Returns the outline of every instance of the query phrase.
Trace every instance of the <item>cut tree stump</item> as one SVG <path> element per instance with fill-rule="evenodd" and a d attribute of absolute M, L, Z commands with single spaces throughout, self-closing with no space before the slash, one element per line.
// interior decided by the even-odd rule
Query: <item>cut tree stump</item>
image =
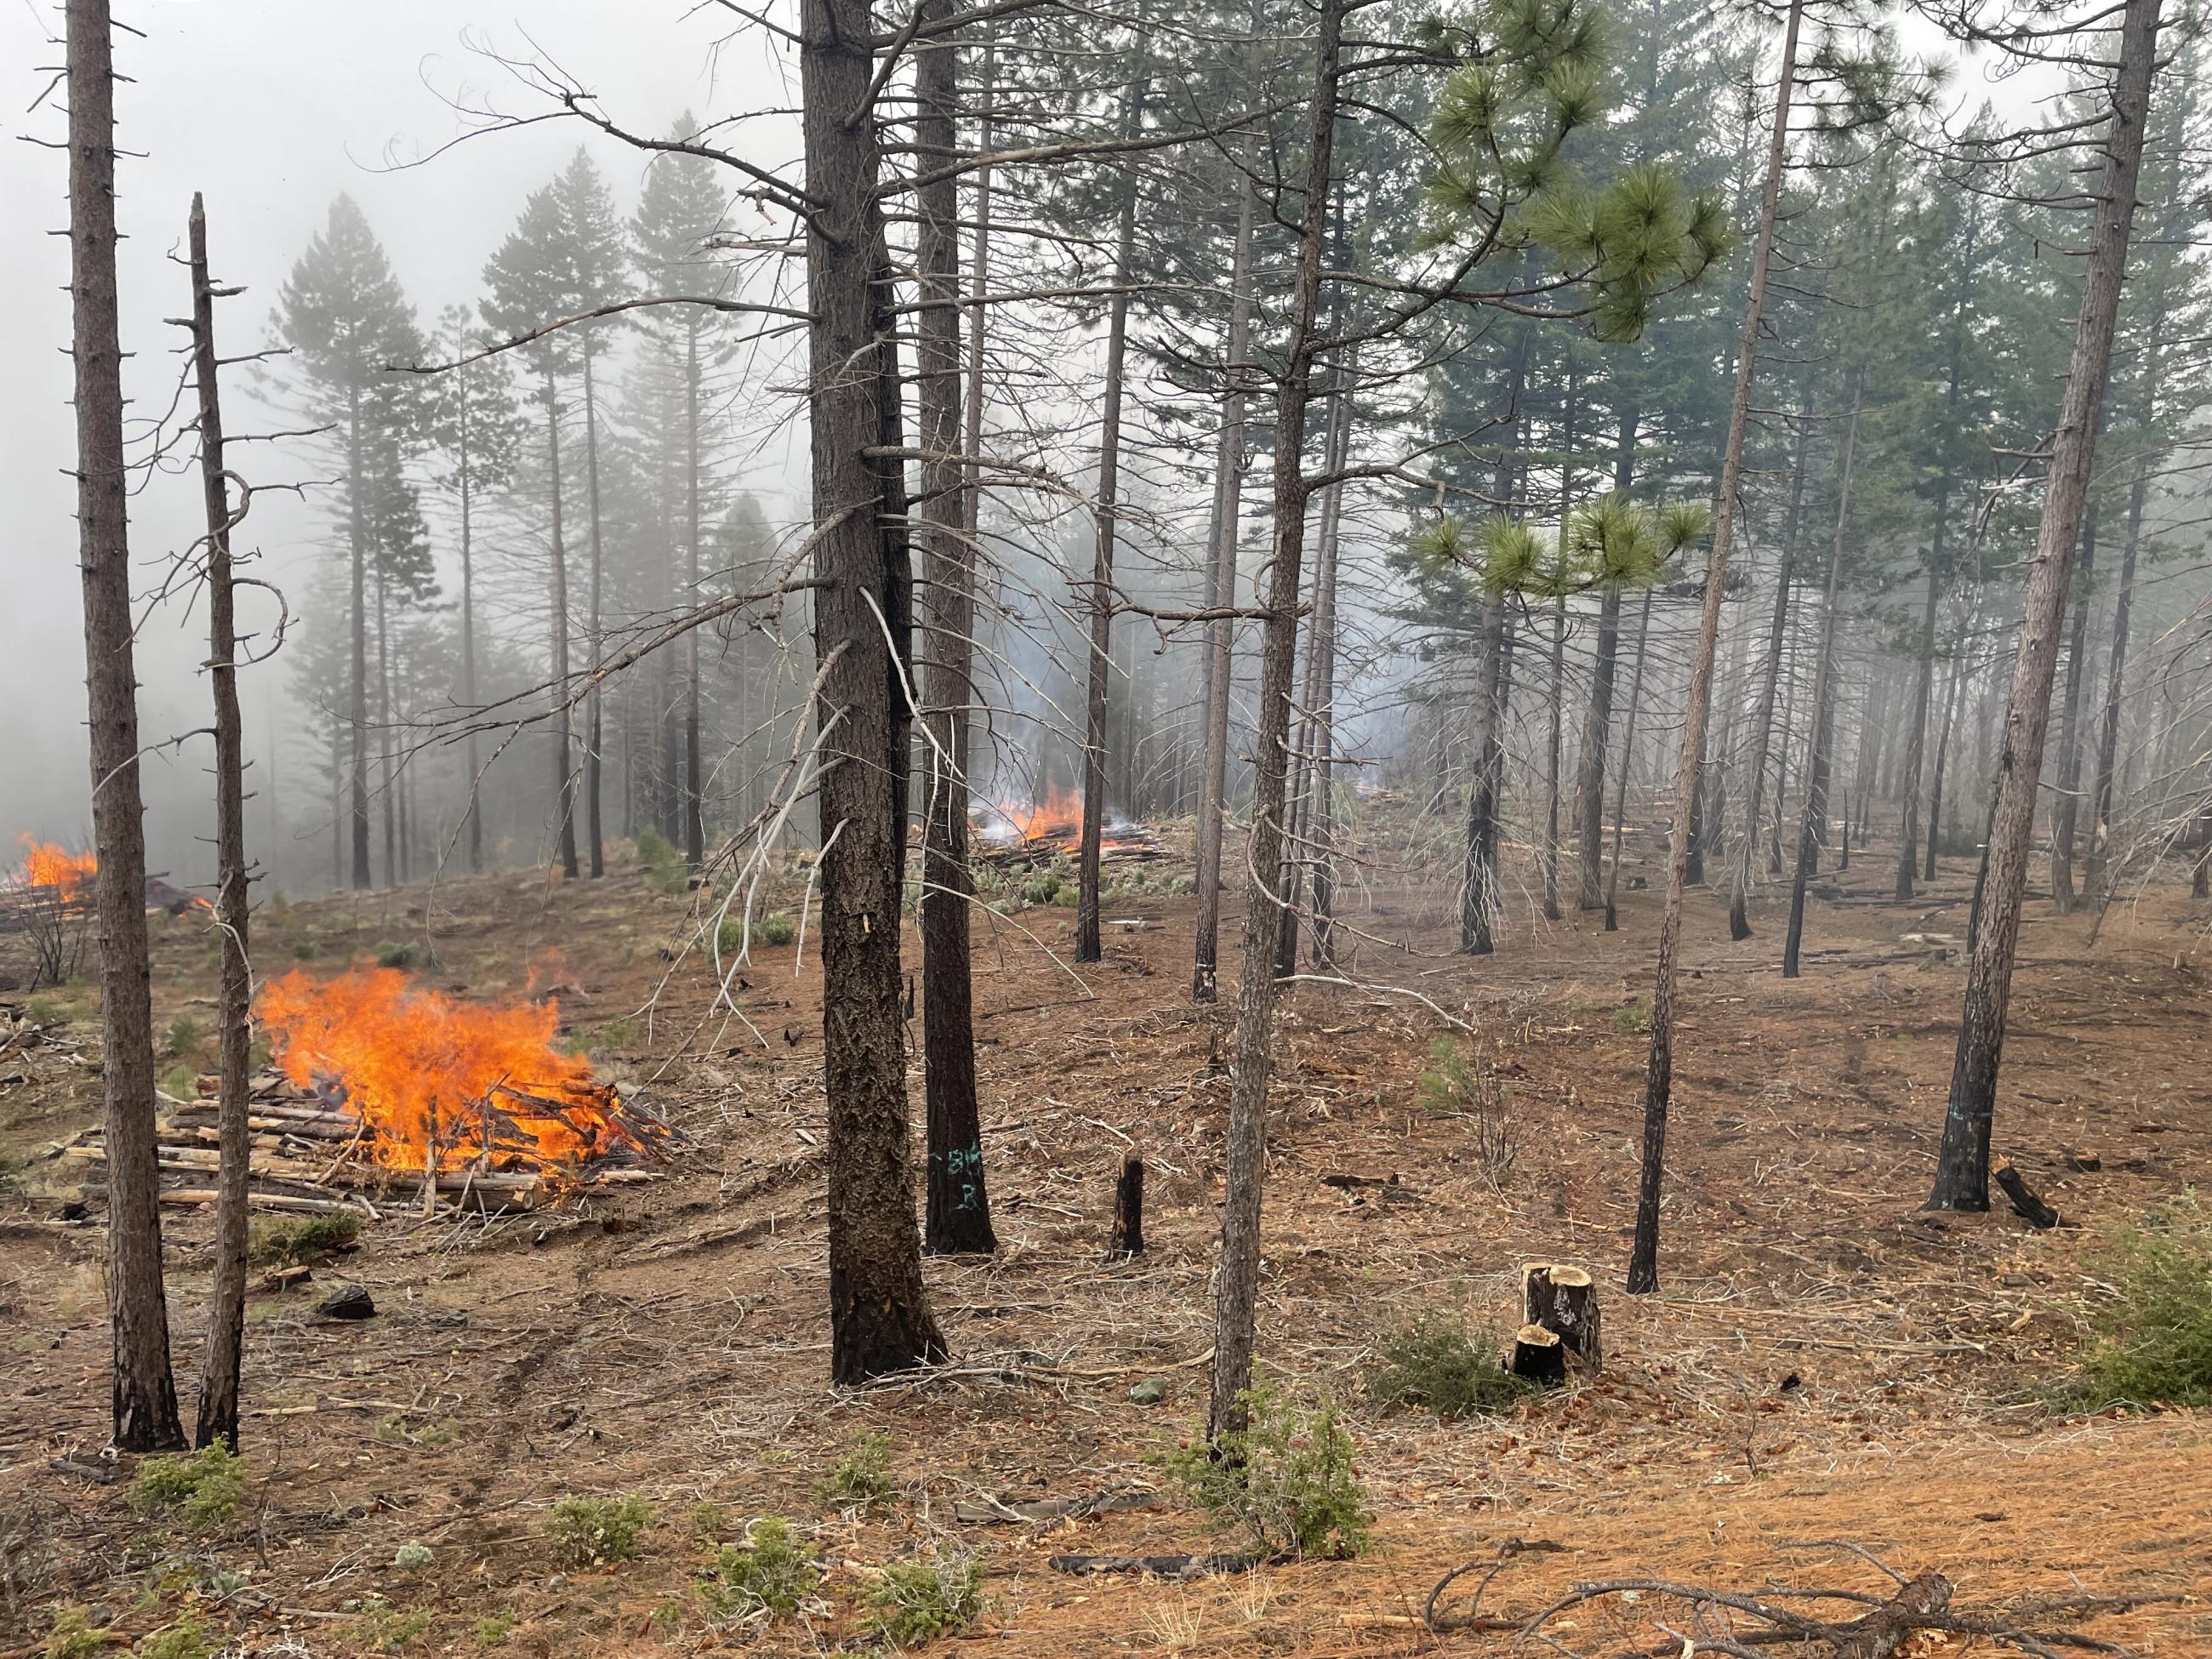
<path fill-rule="evenodd" d="M 1565 1349 L 1561 1336 L 1537 1323 L 1523 1324 L 1516 1335 L 1507 1368 L 1514 1375 L 1547 1387 L 1562 1384 L 1565 1379 Z"/>
<path fill-rule="evenodd" d="M 1110 1260 L 1127 1260 L 1143 1253 L 1142 1210 L 1145 1165 L 1141 1158 L 1133 1155 L 1124 1160 L 1117 1182 L 1114 1230 L 1109 1254 Z"/>
<path fill-rule="evenodd" d="M 1523 1265 L 1524 1322 L 1541 1327 L 1559 1337 L 1566 1348 L 1594 1374 L 1602 1370 L 1601 1328 L 1596 1288 L 1588 1270 L 1570 1264 L 1529 1262 Z"/>
<path fill-rule="evenodd" d="M 2008 1159 L 2000 1163 L 1992 1171 L 1993 1178 L 2006 1194 L 2014 1210 L 2033 1226 L 2040 1230 L 2054 1228 L 2060 1224 L 2060 1214 L 2030 1188 L 2014 1165 Z"/>

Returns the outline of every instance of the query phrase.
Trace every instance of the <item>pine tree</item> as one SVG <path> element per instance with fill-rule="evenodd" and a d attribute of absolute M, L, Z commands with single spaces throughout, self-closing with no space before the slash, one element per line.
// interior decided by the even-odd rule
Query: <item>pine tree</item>
<path fill-rule="evenodd" d="M 733 284 L 733 273 L 712 251 L 726 216 L 726 204 L 714 163 L 700 157 L 674 153 L 659 155 L 647 172 L 644 191 L 632 227 L 639 271 L 647 284 L 672 294 L 720 294 Z M 678 514 L 684 563 L 675 599 L 686 605 L 701 603 L 701 541 L 711 446 L 707 376 L 730 350 L 714 312 L 686 305 L 646 324 L 653 347 L 680 384 Z M 680 840 L 693 869 L 704 860 L 699 641 L 696 629 L 684 636 Z M 696 131 L 688 111 L 678 122 L 671 138 L 685 141 Z"/>
<path fill-rule="evenodd" d="M 344 479 L 351 660 L 348 701 L 351 881 L 356 889 L 370 886 L 368 614 L 379 515 L 391 513 L 392 490 L 422 436 L 422 383 L 391 368 L 420 362 L 424 350 L 410 303 L 365 217 L 349 197 L 341 195 L 282 289 L 274 325 L 297 364 L 296 389 L 313 420 L 330 425 Z"/>

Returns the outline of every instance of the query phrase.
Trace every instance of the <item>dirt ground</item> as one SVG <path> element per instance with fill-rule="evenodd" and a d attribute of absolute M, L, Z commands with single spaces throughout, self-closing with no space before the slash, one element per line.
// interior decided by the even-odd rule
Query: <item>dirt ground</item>
<path fill-rule="evenodd" d="M 1876 848 L 1823 887 L 1802 980 L 1779 977 L 1780 906 L 1771 889 L 1753 940 L 1730 944 L 1718 895 L 1692 898 L 1660 1296 L 1620 1293 L 1632 1212 L 1656 901 L 1625 891 L 1620 929 L 1532 920 L 1524 896 L 1494 957 L 1452 956 L 1434 881 L 1378 873 L 1352 897 L 1353 987 L 1304 982 L 1287 994 L 1271 1127 L 1261 1334 L 1263 1362 L 1291 1394 L 1341 1403 L 1378 1521 L 1370 1554 L 1182 1584 L 1056 1572 L 1051 1555 L 1215 1548 L 1203 1515 L 1175 1503 L 1060 1522 L 1000 1522 L 978 1506 L 1159 1486 L 1155 1457 L 1203 1423 L 1227 1085 L 1224 1018 L 1188 1005 L 1190 900 L 1157 891 L 1115 897 L 1105 963 L 1079 975 L 1056 963 L 1073 912 L 1045 906 L 978 927 L 976 992 L 987 1167 L 1000 1254 L 927 1264 L 951 1365 L 856 1394 L 828 1389 L 818 975 L 783 946 L 742 970 L 738 1019 L 706 1017 L 710 975 L 697 957 L 666 961 L 686 912 L 627 863 L 597 884 L 514 875 L 268 908 L 257 926 L 261 960 L 331 970 L 388 942 L 414 943 L 422 978 L 477 996 L 521 995 L 536 969 L 601 1067 L 697 1141 L 667 1178 L 498 1219 L 386 1216 L 309 1285 L 254 1295 L 246 1354 L 248 1502 L 210 1532 L 135 1516 L 125 1491 L 55 1469 L 58 1456 L 99 1462 L 107 1415 L 100 1232 L 54 1219 L 84 1172 L 39 1152 L 97 1113 L 96 1021 L 82 990 L 46 1005 L 63 1036 L 0 1090 L 0 1331 L 9 1363 L 0 1380 L 0 1656 L 41 1652 L 56 1604 L 84 1603 L 111 1643 L 135 1642 L 191 1608 L 240 1653 L 775 1651 L 825 1651 L 855 1637 L 854 1597 L 879 1565 L 938 1548 L 981 1552 L 989 1612 L 955 1647 L 1017 1655 L 1502 1653 L 1497 1633 L 1430 1634 L 1418 1615 L 1438 1576 L 1515 1538 L 1535 1543 L 1490 1589 L 1491 1612 L 1528 1611 L 1574 1581 L 1650 1574 L 1744 1590 L 1782 1581 L 1883 1592 L 1887 1581 L 1832 1539 L 1957 1580 L 1960 1604 L 1989 1609 L 2074 1593 L 2182 1596 L 2079 1625 L 2154 1655 L 2212 1654 L 2212 1425 L 2191 1413 L 2066 1419 L 2043 1403 L 2089 1330 L 2106 1229 L 2212 1176 L 2212 1063 L 2201 909 L 2174 887 L 2112 911 L 2093 949 L 2088 921 L 2031 902 L 2013 1006 L 1996 1139 L 2068 1224 L 1923 1214 L 1952 1058 L 1970 865 L 1911 907 L 1883 901 L 1893 858 Z M 1607 1371 L 1503 1418 L 1453 1424 L 1369 1401 L 1361 1382 L 1376 1331 L 1423 1308 L 1507 1328 L 1524 1259 L 1585 1262 L 1603 1291 Z M 686 1518 L 704 1502 L 799 1522 L 830 1566 L 823 1612 L 793 1624 L 712 1628 L 695 1594 L 710 1554 Z M 1468 1122 L 1424 1109 L 1415 1082 L 1439 1037 L 1486 1057 L 1507 1082 L 1516 1158 L 1495 1186 L 1471 1155 Z M 659 1516 L 636 1558 L 612 1569 L 563 1568 L 543 1528 L 563 1493 L 642 1493 Z M 156 1029 L 209 1011 L 215 958 L 204 922 L 156 920 Z M 169 1285 L 182 1387 L 198 1362 L 209 1218 L 169 1213 Z M 829 1469 L 872 1431 L 890 1437 L 895 1494 L 871 1510 L 843 1513 L 820 1492 Z M 1150 1160 L 1146 1255 L 1107 1263 L 1113 1176 L 1133 1146 Z M 359 1325 L 313 1320 L 315 1296 L 344 1281 L 368 1287 L 380 1316 Z"/>

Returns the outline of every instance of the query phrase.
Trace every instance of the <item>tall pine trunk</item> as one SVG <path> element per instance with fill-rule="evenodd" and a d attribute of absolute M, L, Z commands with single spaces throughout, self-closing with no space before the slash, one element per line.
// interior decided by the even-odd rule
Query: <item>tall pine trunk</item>
<path fill-rule="evenodd" d="M 368 557 L 368 537 L 362 492 L 365 482 L 363 417 L 359 386 L 349 386 L 347 422 L 349 548 L 350 593 L 349 724 L 352 739 L 350 763 L 351 884 L 357 890 L 372 887 L 369 800 L 367 584 Z"/>
<path fill-rule="evenodd" d="M 1792 0 L 1788 12 L 1767 166 L 1720 479 L 1698 634 L 1692 663 L 1658 945 L 1647 1073 L 1638 1213 L 1626 1287 L 1632 1295 L 1658 1290 L 1657 1259 L 1666 1127 L 1671 1097 L 1673 1028 L 1676 963 L 1686 880 L 1692 817 L 1697 800 L 1709 698 L 1752 393 L 1756 379 L 1757 353 L 1784 164 L 1803 0 Z"/>
<path fill-rule="evenodd" d="M 945 173 L 918 191 L 916 381 L 922 471 L 927 670 L 924 695 L 927 742 L 919 926 L 921 937 L 927 1141 L 926 1251 L 937 1254 L 995 1249 L 981 1152 L 973 1025 L 969 922 L 974 886 L 969 862 L 969 740 L 973 705 L 974 555 L 966 526 L 960 360 L 960 261 L 957 179 L 944 169 L 957 149 L 957 47 L 942 37 L 921 48 L 915 60 L 915 143 L 923 164 Z M 924 0 L 922 27 L 940 26 L 951 13 L 951 0 Z"/>
<path fill-rule="evenodd" d="M 212 303 L 219 293 L 210 279 L 205 216 L 200 196 L 196 192 L 189 222 L 192 349 L 198 393 L 200 464 L 205 518 L 216 807 L 217 889 L 215 912 L 221 936 L 222 963 L 217 1006 L 218 1076 L 218 1171 L 211 1297 L 203 1350 L 195 1444 L 238 1446 L 241 1358 L 246 1296 L 250 1133 L 247 1091 L 252 1036 L 247 873 L 244 835 L 243 739 L 239 703 L 230 531 L 234 521 L 227 489 Z"/>
<path fill-rule="evenodd" d="M 903 679 L 911 619 L 890 275 L 878 190 L 881 161 L 872 101 L 872 21 L 866 0 L 802 0 L 799 18 L 805 190 L 814 207 L 807 223 L 809 404 L 815 551 L 814 630 L 819 689 L 814 709 L 823 760 L 817 797 L 825 847 L 820 859 L 831 1381 L 842 1386 L 942 1358 L 945 1351 L 924 1288 L 909 1168 L 900 945 L 905 795 L 911 734 Z"/>
<path fill-rule="evenodd" d="M 1634 752 L 1635 730 L 1645 673 L 1652 594 L 1647 588 L 1640 609 L 1635 649 L 1635 659 L 1624 733 L 1623 747 L 1613 814 L 1612 853 L 1604 895 L 1604 931 L 1612 932 L 1618 929 L 1617 892 L 1624 844 L 1625 822 Z"/>
<path fill-rule="evenodd" d="M 704 862 L 704 781 L 702 770 L 701 670 L 699 629 L 691 629 L 685 635 L 682 835 L 688 865 L 696 872 Z M 702 521 L 701 395 L 702 374 L 699 349 L 699 329 L 695 320 L 688 333 L 685 371 L 687 605 L 696 606 L 702 603 Z"/>
<path fill-rule="evenodd" d="M 2070 913 L 2077 902 L 2073 869 L 2081 776 L 2081 719 L 2083 691 L 2088 672 L 2088 617 L 2095 601 L 2094 578 L 2099 527 L 2097 503 L 2093 497 L 2086 504 L 2080 555 L 2073 585 L 2070 635 L 2067 647 L 2057 793 L 2054 799 L 2050 877 L 2055 906 L 2061 914 Z"/>
<path fill-rule="evenodd" d="M 461 570 L 460 610 L 462 660 L 461 702 L 465 709 L 476 710 L 477 702 L 472 526 L 473 508 L 469 399 L 465 386 L 455 398 L 459 410 L 459 554 Z M 471 713 L 464 745 L 468 777 L 465 823 L 470 872 L 480 875 L 484 869 L 481 804 L 482 775 L 476 720 Z"/>
<path fill-rule="evenodd" d="M 1235 619 L 1224 613 L 1236 605 L 1244 449 L 1243 431 L 1253 291 L 1252 258 L 1255 210 L 1251 182 L 1240 173 L 1237 227 L 1233 252 L 1223 419 L 1218 443 L 1210 538 L 1209 607 L 1217 613 L 1208 625 L 1204 750 L 1197 828 L 1193 1001 L 1204 1005 L 1215 1001 L 1218 958 L 1218 929 L 1226 805 L 1229 714 L 1234 670 Z"/>
<path fill-rule="evenodd" d="M 1101 960 L 1099 882 L 1103 807 L 1106 786 L 1108 702 L 1111 675 L 1114 557 L 1119 517 L 1119 469 L 1130 288 L 1133 280 L 1138 185 L 1133 169 L 1127 179 L 1118 222 L 1113 292 L 1109 301 L 1096 506 L 1094 562 L 1090 587 L 1083 799 L 1079 853 L 1079 893 L 1073 955 L 1080 963 Z M 1125 98 L 1122 138 L 1133 139 L 1141 127 L 1146 96 L 1145 73 L 1146 40 L 1140 33 L 1135 49 L 1138 79 Z"/>
<path fill-rule="evenodd" d="M 1277 983 L 1270 947 L 1278 934 L 1279 902 L 1265 879 L 1281 866 L 1293 672 L 1309 487 L 1304 467 L 1306 419 L 1314 366 L 1346 0 L 1322 0 L 1300 239 L 1295 258 L 1275 434 L 1273 544 L 1255 750 L 1255 805 L 1234 1052 L 1226 1152 L 1226 1185 L 1215 1288 L 1217 1338 L 1207 1426 L 1211 1442 L 1246 1427 L 1255 1344 L 1262 1186 L 1266 1153 L 1265 1113 L 1271 1069 Z"/>
<path fill-rule="evenodd" d="M 2159 20 L 2159 0 L 2126 0 L 2120 31 L 2118 70 L 2069 378 L 2052 451 L 2034 566 L 2024 602 L 2016 665 L 1997 762 L 1984 883 L 1931 1208 L 1985 1211 L 1992 1118 L 2061 626 L 2092 469 L 2127 258 L 2148 112 Z"/>
<path fill-rule="evenodd" d="M 122 1451 L 159 1451 L 184 1444 L 171 1364 L 160 1219 L 143 818 L 116 267 L 114 76 L 107 0 L 66 0 L 66 35 L 72 357 L 93 830 L 97 866 L 94 882 L 100 968 L 101 1076 L 108 1178 L 107 1295 L 112 1323 L 113 1442 Z"/>

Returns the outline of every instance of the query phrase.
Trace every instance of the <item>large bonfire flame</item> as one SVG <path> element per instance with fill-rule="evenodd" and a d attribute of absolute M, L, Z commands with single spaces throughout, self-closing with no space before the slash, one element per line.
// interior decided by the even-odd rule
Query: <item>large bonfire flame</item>
<path fill-rule="evenodd" d="M 12 885 L 27 888 L 52 887 L 64 901 L 75 901 L 96 872 L 97 862 L 93 853 L 72 854 L 58 845 L 37 842 L 27 833 L 19 838 L 27 849 L 21 873 Z"/>
<path fill-rule="evenodd" d="M 644 1135 L 660 1127 L 647 1119 L 626 1115 L 613 1088 L 594 1082 L 589 1061 L 554 1047 L 560 1014 L 550 1000 L 500 1006 L 469 1004 L 410 983 L 396 969 L 360 969 L 320 982 L 296 969 L 265 985 L 258 1008 L 281 1070 L 298 1086 L 337 1092 L 367 1128 L 363 1145 L 375 1162 L 398 1168 L 455 1170 L 483 1159 L 489 1164 L 576 1163 L 623 1148 L 652 1154 Z"/>

